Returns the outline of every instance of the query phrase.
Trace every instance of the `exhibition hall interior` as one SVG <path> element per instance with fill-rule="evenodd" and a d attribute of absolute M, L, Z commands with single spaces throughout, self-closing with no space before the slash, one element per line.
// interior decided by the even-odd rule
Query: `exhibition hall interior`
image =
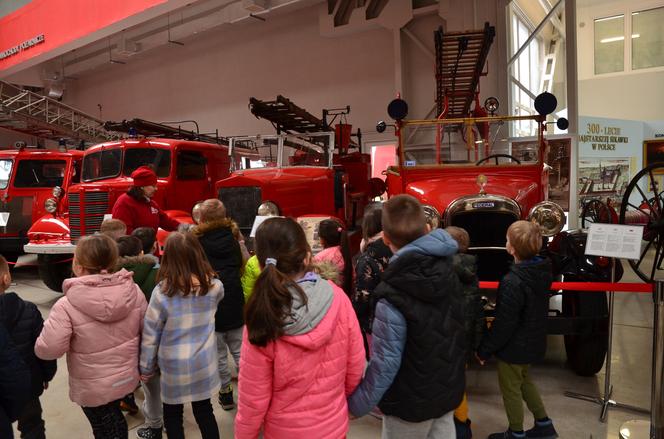
<path fill-rule="evenodd" d="M 0 438 L 212 438 L 633 439 L 664 438 L 664 29 L 663 0 L 0 0 Z"/>

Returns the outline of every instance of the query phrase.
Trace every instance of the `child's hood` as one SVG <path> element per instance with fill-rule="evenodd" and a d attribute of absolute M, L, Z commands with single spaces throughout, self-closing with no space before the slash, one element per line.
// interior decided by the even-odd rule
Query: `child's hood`
<path fill-rule="evenodd" d="M 70 303 L 81 312 L 101 322 L 113 322 L 124 319 L 138 304 L 137 286 L 133 281 L 133 273 L 123 269 L 118 272 L 111 274 L 101 274 L 89 275 L 65 280 L 63 284 L 63 290 Z"/>
<path fill-rule="evenodd" d="M 325 343 L 332 335 L 332 330 L 321 330 L 318 326 L 324 320 L 333 304 L 334 294 L 333 288 L 330 282 L 313 273 L 308 273 L 298 284 L 304 292 L 307 298 L 306 306 L 302 301 L 298 293 L 292 290 L 293 302 L 283 330 L 286 336 L 295 336 L 285 338 L 289 343 L 315 349 Z"/>
<path fill-rule="evenodd" d="M 541 289 L 548 290 L 553 278 L 552 277 L 552 265 L 550 259 L 537 256 L 532 259 L 518 263 L 512 265 L 510 271 L 522 281 L 532 283 L 538 290 Z"/>
<path fill-rule="evenodd" d="M 437 229 L 412 242 L 403 247 L 394 254 L 393 259 L 395 259 L 404 254 L 411 252 L 432 256 L 441 257 L 450 256 L 458 252 L 458 244 L 447 232 L 442 229 Z"/>
<path fill-rule="evenodd" d="M 453 260 L 454 268 L 461 281 L 464 283 L 468 283 L 472 282 L 476 280 L 477 272 L 476 256 L 462 253 L 459 253 L 455 255 Z"/>

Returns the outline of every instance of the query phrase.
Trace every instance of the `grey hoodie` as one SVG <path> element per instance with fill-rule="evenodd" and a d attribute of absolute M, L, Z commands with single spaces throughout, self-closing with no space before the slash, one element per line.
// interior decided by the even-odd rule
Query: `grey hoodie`
<path fill-rule="evenodd" d="M 296 281 L 307 297 L 307 304 L 302 303 L 300 296 L 294 288 L 291 288 L 292 302 L 289 318 L 287 317 L 284 327 L 285 334 L 290 335 L 300 335 L 308 333 L 312 330 L 323 320 L 333 301 L 333 290 L 331 284 L 313 272 L 309 272 L 301 279 Z"/>

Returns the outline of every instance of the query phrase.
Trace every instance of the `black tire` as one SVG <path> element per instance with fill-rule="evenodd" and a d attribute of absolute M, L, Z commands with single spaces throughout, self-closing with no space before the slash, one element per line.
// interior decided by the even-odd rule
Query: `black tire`
<path fill-rule="evenodd" d="M 608 305 L 606 293 L 579 292 L 569 291 L 563 293 L 563 315 L 567 317 L 594 318 L 590 321 L 582 321 L 578 322 L 576 334 L 564 335 L 564 342 L 569 366 L 577 374 L 581 376 L 593 376 L 602 369 L 606 356 L 608 344 Z"/>
<path fill-rule="evenodd" d="M 52 255 L 44 254 L 40 254 L 38 257 L 38 272 L 40 278 L 48 288 L 58 292 L 62 292 L 62 284 L 64 280 L 70 278 L 72 274 L 72 266 L 71 261 L 72 255 L 66 254 L 56 254 Z"/>

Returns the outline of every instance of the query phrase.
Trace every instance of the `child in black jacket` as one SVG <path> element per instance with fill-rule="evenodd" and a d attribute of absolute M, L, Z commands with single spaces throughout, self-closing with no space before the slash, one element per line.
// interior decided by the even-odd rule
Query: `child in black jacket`
<path fill-rule="evenodd" d="M 509 424 L 507 431 L 490 435 L 489 439 L 537 438 L 542 439 L 553 439 L 559 436 L 547 414 L 537 388 L 529 376 L 530 365 L 544 357 L 546 349 L 546 319 L 548 312 L 548 292 L 552 279 L 550 260 L 536 256 L 541 248 L 542 238 L 538 225 L 528 221 L 517 221 L 508 228 L 506 250 L 514 257 L 515 263 L 501 281 L 498 290 L 496 313 L 491 329 L 483 339 L 477 353 L 481 365 L 494 354 L 498 359 L 498 373 L 499 383 Z M 525 432 L 523 430 L 524 412 L 522 398 L 535 417 L 535 427 Z"/>
<path fill-rule="evenodd" d="M 0 323 L 7 331 L 13 344 L 30 372 L 31 385 L 26 404 L 18 417 L 18 428 L 21 433 L 21 437 L 40 439 L 45 437 L 45 429 L 39 397 L 56 374 L 57 364 L 55 360 L 48 361 L 39 359 L 34 355 L 34 348 L 35 342 L 43 327 L 43 319 L 40 312 L 34 304 L 23 300 L 14 293 L 5 293 L 11 282 L 11 278 L 6 260 L 0 255 Z"/>
<path fill-rule="evenodd" d="M 12 422 L 17 419 L 28 397 L 30 386 L 30 375 L 21 357 L 14 346 L 7 331 L 4 326 L 0 325 L 0 438 L 13 438 Z"/>

